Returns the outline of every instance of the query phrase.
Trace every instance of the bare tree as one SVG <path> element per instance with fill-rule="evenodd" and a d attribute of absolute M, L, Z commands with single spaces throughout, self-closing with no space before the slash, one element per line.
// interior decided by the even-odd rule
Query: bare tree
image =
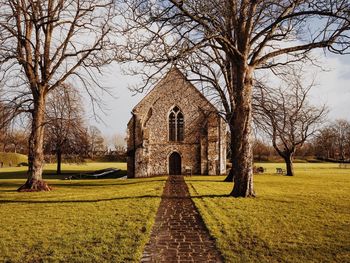
<path fill-rule="evenodd" d="M 28 142 L 28 132 L 27 134 L 24 130 L 16 129 L 17 130 L 12 130 L 8 135 L 8 140 L 11 147 L 10 146 L 10 151 L 16 153 L 20 153 L 25 154 L 29 151 L 27 151 Z"/>
<path fill-rule="evenodd" d="M 89 154 L 91 159 L 94 159 L 96 154 L 103 152 L 107 152 L 107 148 L 105 142 L 105 140 L 103 136 L 101 131 L 95 126 L 90 126 L 88 130 L 88 135 L 90 147 L 89 148 Z"/>
<path fill-rule="evenodd" d="M 60 88 L 62 83 L 70 80 L 80 82 L 93 99 L 98 97 L 94 92 L 93 87 L 100 87 L 97 81 L 97 76 L 100 72 L 102 66 L 114 59 L 115 47 L 112 37 L 113 29 L 112 23 L 114 4 L 112 0 L 44 0 L 40 1 L 24 0 L 0 0 L 0 79 L 5 79 L 4 83 L 6 92 L 5 97 L 13 107 L 20 111 L 30 112 L 32 120 L 28 161 L 29 165 L 27 182 L 17 190 L 22 191 L 31 191 L 50 190 L 49 186 L 42 180 L 43 162 L 44 157 L 43 152 L 45 114 L 47 95 L 56 89 Z"/>
<path fill-rule="evenodd" d="M 83 141 L 87 136 L 87 130 L 84 124 L 83 115 L 84 111 L 82 107 L 82 103 L 79 94 L 75 88 L 69 85 L 63 84 L 62 88 L 52 91 L 48 96 L 46 111 L 46 131 L 44 143 L 44 148 L 46 152 L 53 153 L 56 155 L 57 161 L 57 174 L 61 174 L 62 154 L 70 155 L 84 155 L 86 152 Z"/>
<path fill-rule="evenodd" d="M 259 139 L 255 139 L 253 145 L 254 160 L 259 162 L 260 161 L 264 161 L 268 160 L 269 157 L 271 152 L 271 145 L 266 144 L 265 142 Z"/>
<path fill-rule="evenodd" d="M 0 101 L 0 141 L 1 151 L 5 152 L 6 151 L 11 151 L 16 153 L 18 151 L 22 153 L 26 153 L 27 145 L 25 141 L 28 137 L 25 131 L 20 129 L 18 123 L 16 125 L 16 115 L 13 109 L 8 105 Z"/>
<path fill-rule="evenodd" d="M 308 1 L 292 0 L 267 1 L 257 0 L 253 1 L 243 0 L 199 0 L 189 1 L 167 0 L 163 1 L 119 0 L 123 7 L 122 12 L 125 24 L 124 32 L 126 47 L 129 52 L 125 52 L 128 59 L 143 63 L 142 70 L 146 80 L 146 88 L 158 76 L 160 71 L 170 64 L 176 63 L 195 75 L 192 80 L 202 80 L 219 101 L 230 129 L 233 168 L 231 176 L 235 182 L 231 195 L 237 197 L 255 196 L 252 174 L 252 96 L 254 75 L 257 69 L 270 69 L 276 72 L 278 68 L 297 61 L 308 59 L 311 49 L 324 48 L 336 53 L 346 53 L 349 47 L 349 0 L 330 1 L 326 0 L 312 0 Z M 145 69 L 144 64 L 151 67 Z"/>
<path fill-rule="evenodd" d="M 318 134 L 314 140 L 315 150 L 315 154 L 317 158 L 328 160 L 333 159 L 335 159 L 336 153 L 336 148 L 334 143 L 336 139 L 336 134 L 335 136 L 334 131 L 331 126 L 327 126 L 320 130 L 319 134 Z"/>
<path fill-rule="evenodd" d="M 337 151 L 338 159 L 342 161 L 343 161 L 350 157 L 349 155 L 350 137 L 350 124 L 348 121 L 344 120 L 336 120 L 332 126 L 332 129 L 335 136 L 335 144 Z"/>
<path fill-rule="evenodd" d="M 6 137 L 8 129 L 9 128 L 8 125 L 7 121 L 6 121 L 8 118 L 6 111 L 5 105 L 4 104 L 0 102 L 0 140 L 1 150 L 4 151 L 6 141 Z"/>
<path fill-rule="evenodd" d="M 308 95 L 310 90 L 314 84 L 312 83 L 305 88 L 302 83 L 306 81 L 300 76 L 295 73 L 287 79 L 286 86 L 274 90 L 261 85 L 256 91 L 254 103 L 254 120 L 257 126 L 261 129 L 271 138 L 273 146 L 277 152 L 284 160 L 286 164 L 287 176 L 294 176 L 293 165 L 293 158 L 296 150 L 301 148 L 307 139 L 315 134 L 320 128 L 320 126 L 324 120 L 327 112 L 325 105 L 319 106 L 311 106 L 308 102 Z"/>
<path fill-rule="evenodd" d="M 117 152 L 126 152 L 126 139 L 124 134 L 124 136 L 121 134 L 120 133 L 116 133 L 113 137 L 113 144 L 116 151 Z"/>
<path fill-rule="evenodd" d="M 8 123 L 9 118 L 10 118 L 8 109 L 7 109 L 5 104 L 1 102 L 0 103 L 0 133 L 3 134 L 5 133 L 5 130 L 7 130 L 9 125 L 9 121 Z"/>
<path fill-rule="evenodd" d="M 314 141 L 314 145 L 316 152 L 316 156 L 323 159 L 327 160 L 331 160 L 344 161 L 350 159 L 350 125 L 349 121 L 340 119 L 333 122 L 328 125 L 321 130 L 317 136 Z"/>

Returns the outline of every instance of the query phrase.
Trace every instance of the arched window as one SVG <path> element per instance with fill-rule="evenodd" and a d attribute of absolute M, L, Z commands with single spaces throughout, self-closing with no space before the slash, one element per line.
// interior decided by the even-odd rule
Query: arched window
<path fill-rule="evenodd" d="M 175 141 L 176 137 L 176 118 L 174 112 L 171 112 L 169 116 L 169 140 L 171 141 Z"/>
<path fill-rule="evenodd" d="M 180 111 L 177 115 L 177 141 L 183 141 L 184 137 L 184 117 L 182 113 Z"/>
<path fill-rule="evenodd" d="M 184 116 L 183 114 L 177 106 L 175 106 L 171 111 L 169 115 L 169 140 L 172 141 L 183 141 L 184 139 Z"/>

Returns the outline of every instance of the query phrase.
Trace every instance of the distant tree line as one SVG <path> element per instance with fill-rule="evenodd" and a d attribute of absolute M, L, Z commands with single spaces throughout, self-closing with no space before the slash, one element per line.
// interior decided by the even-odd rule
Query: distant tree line
<path fill-rule="evenodd" d="M 28 154 L 28 135 L 24 130 L 20 129 L 12 129 L 14 128 L 1 132 L 0 139 L 0 152 L 11 152 L 24 154 Z"/>
<path fill-rule="evenodd" d="M 61 174 L 61 166 L 62 162 L 75 163 L 83 162 L 87 159 L 102 161 L 126 161 L 126 157 L 123 136 L 117 134 L 107 142 L 107 138 L 102 133 L 96 126 L 88 125 L 85 120 L 81 97 L 75 88 L 67 84 L 63 84 L 61 88 L 53 91 L 49 94 L 46 105 L 45 117 L 44 156 L 45 162 L 57 162 L 57 174 Z M 30 128 L 28 128 L 31 116 L 29 114 L 26 120 L 18 124 L 15 119 L 6 117 L 5 115 L 6 111 L 1 111 L 1 117 L 0 152 L 11 152 L 24 154 L 28 154 L 29 150 L 29 142 Z M 108 149 L 107 143 L 112 145 L 115 149 Z M 5 123 L 5 119 L 12 119 Z"/>
<path fill-rule="evenodd" d="M 24 128 L 15 128 L 14 121 L 13 110 L 7 104 L 0 101 L 0 152 L 10 152 L 28 154 L 28 134 Z"/>
<path fill-rule="evenodd" d="M 350 162 L 350 122 L 346 120 L 340 119 L 331 122 L 325 126 L 320 128 L 316 134 L 308 141 L 304 143 L 302 147 L 298 148 L 295 153 L 295 158 L 301 159 L 312 162 L 318 160 L 323 161 L 346 162 Z M 278 159 L 282 159 L 268 140 L 255 139 L 253 146 L 254 156 L 254 160 L 257 162 L 274 161 Z"/>
<path fill-rule="evenodd" d="M 314 153 L 317 158 L 329 161 L 350 161 L 350 122 L 346 120 L 336 120 L 325 127 L 321 129 L 319 133 L 313 141 Z"/>

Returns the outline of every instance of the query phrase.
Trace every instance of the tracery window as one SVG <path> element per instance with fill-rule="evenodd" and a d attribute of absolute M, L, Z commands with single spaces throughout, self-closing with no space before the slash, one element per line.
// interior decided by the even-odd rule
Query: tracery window
<path fill-rule="evenodd" d="M 172 141 L 183 141 L 184 139 L 184 116 L 179 107 L 175 106 L 171 111 L 169 114 L 169 140 Z"/>

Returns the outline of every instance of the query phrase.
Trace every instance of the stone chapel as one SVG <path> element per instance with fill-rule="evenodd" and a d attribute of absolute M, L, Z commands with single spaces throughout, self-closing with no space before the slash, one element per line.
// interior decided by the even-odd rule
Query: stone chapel
<path fill-rule="evenodd" d="M 128 124 L 128 136 L 127 143 L 128 159 L 127 163 L 128 173 L 128 178 L 141 177 L 147 177 L 159 175 L 178 175 L 188 173 L 199 175 L 214 175 L 225 174 L 226 170 L 226 125 L 216 109 L 186 78 L 179 69 L 173 67 L 143 99 L 132 109 L 132 117 Z"/>

